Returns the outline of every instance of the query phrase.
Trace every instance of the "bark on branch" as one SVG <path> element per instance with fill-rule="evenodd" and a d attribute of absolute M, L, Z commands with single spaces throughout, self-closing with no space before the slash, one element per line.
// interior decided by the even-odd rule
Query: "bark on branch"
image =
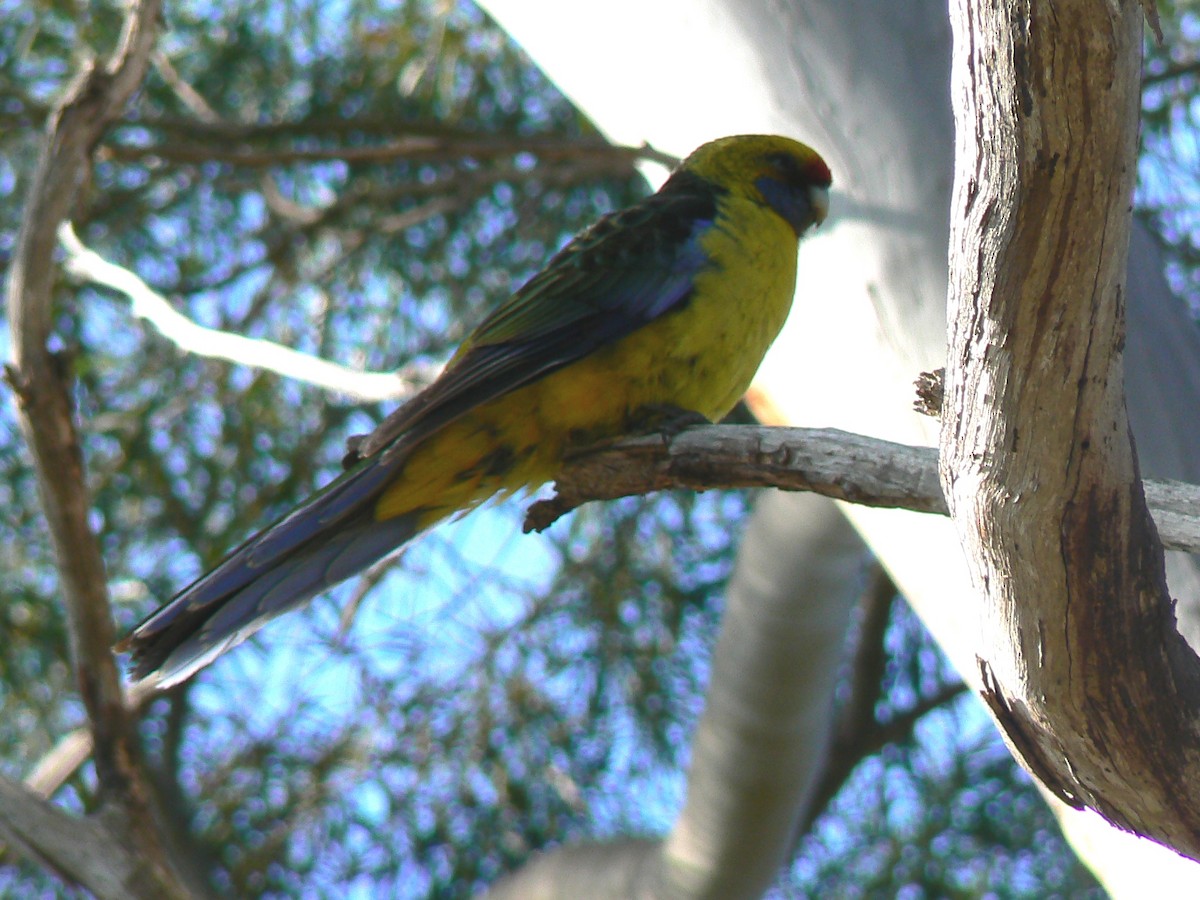
<path fill-rule="evenodd" d="M 986 595 L 981 666 L 990 704 L 1015 753 L 1052 790 L 1072 805 L 1092 807 L 1112 822 L 1200 860 L 1200 664 L 1179 636 L 1165 585 L 1161 547 L 1147 507 L 1128 430 L 1123 395 L 1124 285 L 1137 140 L 1143 15 L 1139 3 L 1086 0 L 957 0 L 951 6 L 955 35 L 953 95 L 958 136 L 951 239 L 950 336 L 941 445 L 941 479 L 978 588 Z"/>
<path fill-rule="evenodd" d="M 106 821 L 107 814 L 81 819 L 65 812 L 48 802 L 27 786 L 0 777 L 0 837 L 28 858 L 39 863 L 68 883 L 86 886 L 92 894 L 102 897 L 129 897 L 154 896 L 156 881 L 148 877 L 136 857 L 123 842 L 121 822 Z"/>
<path fill-rule="evenodd" d="M 271 133 L 274 128 L 195 121 L 187 126 L 188 140 L 160 142 L 149 146 L 108 142 L 104 151 L 115 159 L 132 160 L 153 157 L 177 163 L 198 164 L 216 161 L 253 168 L 312 162 L 382 163 L 400 160 L 415 162 L 444 162 L 465 159 L 488 160 L 529 152 L 545 162 L 571 161 L 577 164 L 588 163 L 593 171 L 629 172 L 636 161 L 648 160 L 673 169 L 679 159 L 647 145 L 635 147 L 613 145 L 606 141 L 490 134 L 468 135 L 405 134 L 378 145 L 366 146 L 347 145 L 324 148 L 258 148 L 242 145 L 230 146 L 230 140 Z M 303 124 L 283 126 L 303 133 Z M 206 138 L 213 143 L 197 145 L 196 140 Z"/>
<path fill-rule="evenodd" d="M 556 496 L 532 504 L 526 518 L 525 531 L 543 530 L 561 516 L 585 502 L 638 495 L 671 488 L 698 490 L 725 488 L 767 487 L 810 492 L 858 504 L 948 515 L 948 507 L 938 479 L 938 452 L 935 448 L 910 446 L 831 429 L 720 425 L 690 428 L 668 439 L 655 435 L 627 439 L 613 444 L 580 450 L 555 481 Z M 1173 481 L 1146 480 L 1144 486 L 1152 515 L 1166 547 L 1200 553 L 1200 486 Z"/>
<path fill-rule="evenodd" d="M 670 488 L 705 489 L 743 487 L 776 487 L 786 490 L 803 490 L 867 505 L 946 513 L 936 472 L 936 450 L 913 447 L 833 430 L 747 426 L 707 426 L 690 428 L 668 439 L 658 435 L 624 440 L 613 445 L 582 449 L 556 479 L 556 497 L 533 504 L 526 518 L 525 531 L 543 530 L 559 517 L 587 501 L 623 497 Z"/>
<path fill-rule="evenodd" d="M 54 858 L 61 843 L 38 843 L 22 832 L 23 823 L 14 819 L 14 805 L 34 801 L 18 790 L 9 791 L 0 812 L 7 833 L 26 849 L 32 848 L 58 872 L 68 873 L 99 896 L 185 897 L 191 895 L 167 854 L 157 830 L 112 649 L 114 633 L 106 591 L 106 577 L 98 543 L 88 524 L 89 500 L 73 414 L 69 378 L 61 359 L 49 349 L 55 269 L 53 258 L 57 226 L 66 219 L 80 183 L 86 178 L 93 149 L 111 122 L 115 120 L 142 81 L 155 40 L 161 8 L 158 0 L 141 0 L 130 5 L 118 47 L 109 62 L 84 66 L 47 122 L 45 138 L 26 201 L 7 286 L 7 303 L 13 358 L 7 374 L 18 401 L 21 423 L 31 450 L 41 498 L 58 563 L 63 600 L 66 606 L 72 659 L 95 744 L 95 763 L 112 846 L 92 854 L 73 846 L 70 858 Z M 130 873 L 114 884 L 109 874 L 114 867 Z M 81 822 L 76 836 L 88 843 L 89 825 Z M 41 810 L 50 825 L 57 820 L 49 807 Z M 84 860 L 104 861 L 104 867 L 89 867 Z"/>

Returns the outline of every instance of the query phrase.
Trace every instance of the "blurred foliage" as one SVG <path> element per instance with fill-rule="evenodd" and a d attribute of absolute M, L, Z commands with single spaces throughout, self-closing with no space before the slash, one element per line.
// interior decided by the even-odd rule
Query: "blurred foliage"
<path fill-rule="evenodd" d="M 916 719 L 909 733 L 864 758 L 800 844 L 795 862 L 772 896 L 783 897 L 972 898 L 1102 898 L 1107 896 L 1066 845 L 1052 814 L 1024 772 L 1018 769 L 976 696 L 966 692 Z M 880 723 L 894 723 L 959 682 L 957 674 L 908 605 L 896 599 L 883 637 L 884 673 L 876 717 Z"/>
<path fill-rule="evenodd" d="M 746 496 L 712 491 L 584 508 L 540 538 L 518 538 L 520 505 L 485 510 L 426 537 L 396 561 L 290 617 L 147 711 L 142 732 L 165 806 L 222 895 L 465 897 L 541 847 L 599 836 L 662 831 L 674 814 Z M 168 3 L 161 53 L 138 100 L 103 142 L 74 219 L 80 238 L 108 259 L 133 270 L 195 320 L 373 370 L 443 360 L 471 322 L 535 270 L 575 230 L 644 190 L 626 155 L 598 151 L 599 136 L 490 22 L 466 4 L 431 0 L 326 4 L 243 0 L 232 4 Z M 361 408 L 271 375 L 187 356 L 132 318 L 123 297 L 61 280 L 56 335 L 73 362 L 94 506 L 120 625 L 125 628 L 249 532 L 335 473 L 347 435 L 368 429 L 385 408 Z M 971 699 L 959 699 L 920 719 L 907 737 L 866 758 L 802 844 L 778 896 L 1085 896 L 1098 890 L 1070 855 L 1043 805 Z M 8 405 L 0 415 L 0 629 L 0 773 L 19 778 L 83 717 L 75 696 L 52 560 L 25 452 Z M 102 54 L 115 44 L 121 5 L 0 0 L 0 264 L 7 265 L 41 124 L 87 48 Z M 1164 6 L 1168 43 L 1150 51 L 1145 151 L 1143 202 L 1172 247 L 1177 284 L 1190 286 L 1196 266 L 1195 169 L 1171 170 L 1194 135 L 1197 24 L 1190 3 Z M 900 605 L 888 630 L 880 721 L 905 713 L 946 686 L 948 664 Z M 0 895 L 73 896 L 35 868 L 0 856 Z M 85 767 L 58 795 L 77 810 L 95 805 L 95 776 Z M 432 150 L 405 157 L 387 148 L 416 137 Z"/>
<path fill-rule="evenodd" d="M 1165 38 L 1161 44 L 1148 37 L 1144 72 L 1143 113 L 1137 206 L 1161 240 L 1168 262 L 1168 276 L 1174 288 L 1187 299 L 1193 310 L 1200 313 L 1200 133 L 1200 4 L 1192 0 L 1160 0 L 1158 4 Z"/>

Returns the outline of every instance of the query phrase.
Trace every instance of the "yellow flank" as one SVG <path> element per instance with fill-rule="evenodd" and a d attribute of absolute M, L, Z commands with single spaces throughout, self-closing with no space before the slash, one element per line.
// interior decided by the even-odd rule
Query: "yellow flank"
<path fill-rule="evenodd" d="M 608 346 L 525 387 L 481 405 L 414 448 L 399 477 L 381 496 L 374 511 L 379 521 L 420 510 L 420 530 L 449 515 L 470 509 L 494 495 L 537 485 L 554 478 L 567 445 L 583 436 L 594 441 L 628 432 L 631 417 L 644 407 L 668 405 L 697 412 L 714 421 L 723 417 L 745 393 L 764 354 L 782 326 L 790 307 L 796 284 L 796 234 L 784 220 L 762 204 L 732 192 L 720 201 L 718 219 L 700 242 L 712 264 L 696 278 L 689 302 Z"/>

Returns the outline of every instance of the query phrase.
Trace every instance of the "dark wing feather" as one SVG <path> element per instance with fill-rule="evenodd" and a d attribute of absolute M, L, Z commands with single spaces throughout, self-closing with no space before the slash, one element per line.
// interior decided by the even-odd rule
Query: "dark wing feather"
<path fill-rule="evenodd" d="M 658 317 L 686 304 L 696 276 L 709 265 L 700 239 L 716 218 L 717 192 L 706 181 L 678 172 L 662 190 L 634 206 L 603 218 L 560 251 L 544 269 L 487 318 L 472 333 L 438 380 L 382 422 L 356 449 L 349 462 L 378 452 L 404 437 L 403 446 L 441 428 L 473 407 L 526 385 L 625 336 Z"/>

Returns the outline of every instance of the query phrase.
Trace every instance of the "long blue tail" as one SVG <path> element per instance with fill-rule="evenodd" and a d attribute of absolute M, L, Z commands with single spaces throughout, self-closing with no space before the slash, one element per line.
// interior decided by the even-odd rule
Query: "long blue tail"
<path fill-rule="evenodd" d="M 277 616 L 309 601 L 315 595 L 373 564 L 417 534 L 418 512 L 382 521 L 374 520 L 374 502 L 402 463 L 395 456 L 384 463 L 377 457 L 366 460 L 341 476 L 288 515 L 250 538 L 214 569 L 197 580 L 137 626 L 116 649 L 133 654 L 133 678 L 151 680 L 161 688 L 180 683 Z"/>

